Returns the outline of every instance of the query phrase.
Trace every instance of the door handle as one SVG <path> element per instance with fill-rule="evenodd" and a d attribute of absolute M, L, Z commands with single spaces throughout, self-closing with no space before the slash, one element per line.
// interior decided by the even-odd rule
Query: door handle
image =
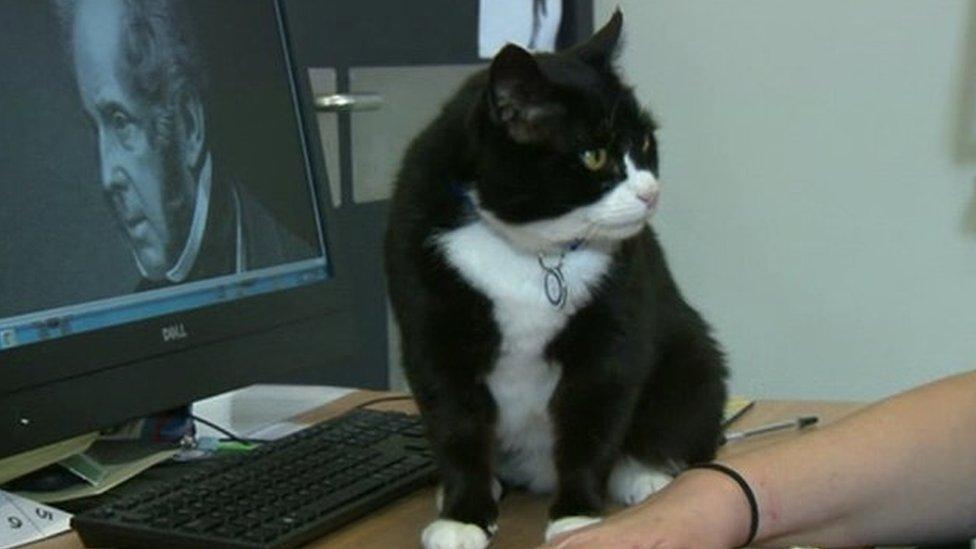
<path fill-rule="evenodd" d="M 343 112 L 376 110 L 382 107 L 385 102 L 383 96 L 377 93 L 366 93 L 350 93 L 328 94 L 317 95 L 314 99 L 315 108 L 319 111 L 326 112 Z"/>

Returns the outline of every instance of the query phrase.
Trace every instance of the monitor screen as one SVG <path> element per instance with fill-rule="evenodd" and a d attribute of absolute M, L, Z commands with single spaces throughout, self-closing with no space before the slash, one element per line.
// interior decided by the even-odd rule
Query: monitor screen
<path fill-rule="evenodd" d="M 160 411 L 240 386 L 298 376 L 336 384 L 376 386 L 385 378 L 385 365 L 356 363 L 364 336 L 356 321 L 364 307 L 363 273 L 379 272 L 377 251 L 366 260 L 355 237 L 378 222 L 355 211 L 332 208 L 314 133 L 306 131 L 314 122 L 308 90 L 299 88 L 282 2 L 269 0 L 6 0 L 0 3 L 0 111 L 4 120 L 0 126 L 0 457 Z"/>
<path fill-rule="evenodd" d="M 10 0 L 0 3 L 0 62 L 5 74 L 0 87 L 5 122 L 0 127 L 0 366 L 7 352 L 64 338 L 325 281 L 330 271 L 286 50 L 276 3 L 267 0 L 185 2 L 77 0 Z M 163 327 L 163 341 L 187 338 L 186 327 L 178 323 Z"/>

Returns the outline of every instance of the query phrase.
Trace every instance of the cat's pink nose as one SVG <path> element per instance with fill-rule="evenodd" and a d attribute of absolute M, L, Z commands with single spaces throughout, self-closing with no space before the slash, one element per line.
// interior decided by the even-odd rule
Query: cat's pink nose
<path fill-rule="evenodd" d="M 646 204 L 649 209 L 655 206 L 658 200 L 659 196 L 659 192 L 652 190 L 640 192 L 636 194 L 637 198 Z"/>

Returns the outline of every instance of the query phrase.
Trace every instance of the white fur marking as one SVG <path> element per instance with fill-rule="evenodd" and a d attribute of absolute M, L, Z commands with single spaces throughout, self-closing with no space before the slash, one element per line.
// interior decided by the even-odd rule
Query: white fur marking
<path fill-rule="evenodd" d="M 500 411 L 496 428 L 498 473 L 508 482 L 538 492 L 552 492 L 557 482 L 553 458 L 554 435 L 548 405 L 561 376 L 561 365 L 549 363 L 545 357 L 545 348 L 564 327 L 569 318 L 590 300 L 593 289 L 605 275 L 618 240 L 635 234 L 642 229 L 653 211 L 659 186 L 651 171 L 637 169 L 630 156 L 624 156 L 626 178 L 597 202 L 571 211 L 557 218 L 522 224 L 508 224 L 480 208 L 478 221 L 438 236 L 438 241 L 448 260 L 468 282 L 492 300 L 494 320 L 502 333 L 498 359 L 486 381 Z M 585 238 L 587 246 L 565 253 L 561 269 L 568 292 L 567 304 L 561 309 L 554 308 L 545 295 L 544 273 L 538 264 L 537 250 L 562 251 L 568 241 Z M 473 192 L 471 198 L 477 209 L 479 202 L 477 194 Z"/>
<path fill-rule="evenodd" d="M 487 533 L 478 525 L 443 519 L 438 519 L 428 525 L 422 533 L 422 543 L 425 549 L 483 549 L 488 546 L 489 540 Z"/>
<path fill-rule="evenodd" d="M 654 493 L 662 489 L 673 480 L 672 476 L 662 471 L 650 467 L 628 456 L 619 460 L 615 466 L 608 480 L 608 491 L 611 497 L 620 504 L 631 506 L 639 503 Z"/>
<path fill-rule="evenodd" d="M 651 171 L 638 168 L 629 155 L 624 155 L 623 160 L 625 171 L 625 179 L 594 203 L 578 207 L 558 217 L 525 223 L 511 224 L 504 222 L 490 212 L 479 207 L 480 201 L 477 192 L 471 192 L 470 197 L 478 210 L 480 217 L 518 246 L 528 250 L 559 249 L 567 243 L 581 238 L 590 242 L 615 242 L 635 235 L 642 229 L 654 213 L 660 192 L 660 184 Z"/>
<path fill-rule="evenodd" d="M 595 524 L 603 520 L 599 517 L 579 516 L 568 516 L 549 522 L 545 534 L 545 539 L 547 543 L 554 538 L 564 533 Z"/>
<path fill-rule="evenodd" d="M 565 254 L 562 269 L 568 291 L 568 301 L 562 309 L 554 308 L 546 297 L 543 284 L 544 274 L 535 255 L 518 249 L 481 220 L 439 236 L 439 241 L 448 260 L 470 284 L 490 298 L 493 304 L 493 314 L 501 335 L 498 360 L 486 381 L 498 407 L 499 415 L 496 427 L 498 473 L 506 482 L 538 492 L 551 492 L 557 483 L 553 459 L 553 429 L 547 406 L 561 375 L 561 366 L 547 362 L 544 355 L 546 345 L 562 330 L 571 315 L 590 300 L 593 288 L 598 285 L 610 265 L 610 254 L 604 249 L 589 245 Z"/>
<path fill-rule="evenodd" d="M 623 184 L 645 203 L 649 199 L 656 196 L 660 193 L 660 184 L 652 172 L 648 170 L 642 170 L 635 165 L 630 155 L 624 155 L 624 161 L 627 177 Z"/>

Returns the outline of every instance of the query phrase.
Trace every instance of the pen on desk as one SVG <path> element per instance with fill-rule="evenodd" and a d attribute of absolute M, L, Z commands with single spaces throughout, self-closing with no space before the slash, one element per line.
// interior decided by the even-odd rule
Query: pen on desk
<path fill-rule="evenodd" d="M 815 424 L 819 421 L 819 416 L 809 415 L 807 416 L 799 416 L 790 420 L 772 423 L 749 429 L 738 431 L 723 433 L 721 444 L 741 440 L 755 436 L 787 429 L 802 429 Z"/>

